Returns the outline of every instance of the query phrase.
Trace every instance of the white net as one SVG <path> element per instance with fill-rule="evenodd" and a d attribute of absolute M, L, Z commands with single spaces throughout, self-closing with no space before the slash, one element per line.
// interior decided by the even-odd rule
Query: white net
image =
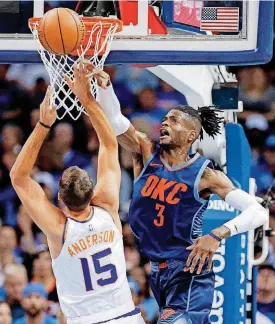
<path fill-rule="evenodd" d="M 78 63 L 81 59 L 87 59 L 98 68 L 103 68 L 106 59 L 110 51 L 111 43 L 115 34 L 119 27 L 119 23 L 110 22 L 102 20 L 95 23 L 89 32 L 89 37 L 87 45 L 80 47 L 77 51 L 77 56 L 63 55 L 58 55 L 48 52 L 40 43 L 38 35 L 38 30 L 39 22 L 31 23 L 30 27 L 35 39 L 39 45 L 38 51 L 50 77 L 50 83 L 54 91 L 52 102 L 57 106 L 57 118 L 62 119 L 66 114 L 70 115 L 72 119 L 77 120 L 83 111 L 85 113 L 84 108 L 79 101 L 74 95 L 64 79 L 64 75 L 66 74 L 73 79 L 73 66 Z M 91 88 L 91 92 L 95 98 L 97 94 L 97 81 L 92 77 L 90 81 Z M 88 55 L 90 48 L 93 48 L 93 56 Z"/>

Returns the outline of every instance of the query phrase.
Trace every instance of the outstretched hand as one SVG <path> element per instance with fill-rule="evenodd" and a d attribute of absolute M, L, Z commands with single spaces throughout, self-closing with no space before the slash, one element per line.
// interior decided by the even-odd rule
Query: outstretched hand
<path fill-rule="evenodd" d="M 198 268 L 196 272 L 197 274 L 201 274 L 202 268 L 207 258 L 208 260 L 208 268 L 207 266 L 208 271 L 210 271 L 212 267 L 213 257 L 214 254 L 218 248 L 220 244 L 221 243 L 209 235 L 205 235 L 195 240 L 195 241 L 191 246 L 187 247 L 187 250 L 191 250 L 191 252 L 188 258 L 186 263 L 186 267 L 184 269 L 185 272 L 190 271 L 192 274 L 198 264 Z"/>
<path fill-rule="evenodd" d="M 40 122 L 41 122 L 51 127 L 54 123 L 56 119 L 56 107 L 55 105 L 51 103 L 51 98 L 53 93 L 53 89 L 49 86 L 48 86 L 46 94 L 43 101 L 40 106 Z"/>
<path fill-rule="evenodd" d="M 99 68 L 98 68 L 91 63 L 91 62 L 87 60 L 83 60 L 82 63 L 83 64 L 84 64 L 90 73 L 89 75 L 90 77 L 94 77 L 97 81 L 98 85 L 99 86 L 104 89 L 105 89 L 108 87 L 110 80 L 110 76 L 106 72 Z"/>
<path fill-rule="evenodd" d="M 86 107 L 89 103 L 90 102 L 94 100 L 94 99 L 91 93 L 90 86 L 90 79 L 89 72 L 85 64 L 83 64 L 83 61 L 80 61 L 79 64 L 75 64 L 74 67 L 74 80 L 70 80 L 72 79 L 68 76 L 66 74 L 64 77 L 67 83 L 73 92 L 77 97 L 83 106 Z"/>

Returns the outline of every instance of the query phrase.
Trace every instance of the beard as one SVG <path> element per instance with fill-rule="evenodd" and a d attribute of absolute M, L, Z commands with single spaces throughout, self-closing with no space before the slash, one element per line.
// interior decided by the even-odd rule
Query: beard
<path fill-rule="evenodd" d="M 42 312 L 44 311 L 41 309 L 39 309 L 33 306 L 34 307 L 29 308 L 31 309 L 25 310 L 26 314 L 32 318 L 34 318 Z"/>
<path fill-rule="evenodd" d="M 165 151 L 169 151 L 173 149 L 174 145 L 171 143 L 159 143 L 160 148 Z"/>

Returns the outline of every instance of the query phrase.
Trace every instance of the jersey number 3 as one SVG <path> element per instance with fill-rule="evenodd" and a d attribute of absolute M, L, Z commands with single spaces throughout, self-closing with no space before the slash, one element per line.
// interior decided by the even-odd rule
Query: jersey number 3
<path fill-rule="evenodd" d="M 164 224 L 164 217 L 163 213 L 165 208 L 165 206 L 157 203 L 155 207 L 155 208 L 158 212 L 157 215 L 158 219 L 154 219 L 154 225 L 160 227 L 162 227 Z"/>
<path fill-rule="evenodd" d="M 97 280 L 97 284 L 100 286 L 105 286 L 116 282 L 117 278 L 118 278 L 116 268 L 114 264 L 109 264 L 103 265 L 105 266 L 100 265 L 100 259 L 101 259 L 111 254 L 112 252 L 110 248 L 108 248 L 104 250 L 99 252 L 92 255 L 91 256 L 96 274 L 101 274 L 105 273 L 109 271 L 110 273 L 110 277 L 108 278 L 102 279 L 102 278 Z M 87 291 L 95 290 L 93 288 L 90 271 L 87 258 L 80 258 L 81 263 L 83 272 L 84 280 L 86 288 L 86 292 Z"/>

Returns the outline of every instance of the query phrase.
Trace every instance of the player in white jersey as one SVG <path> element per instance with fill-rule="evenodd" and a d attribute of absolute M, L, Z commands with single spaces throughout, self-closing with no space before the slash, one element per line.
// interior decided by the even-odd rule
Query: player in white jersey
<path fill-rule="evenodd" d="M 120 169 L 118 158 L 118 144 L 114 133 L 105 115 L 90 93 L 88 71 L 81 63 L 78 69 L 75 65 L 74 73 L 75 77 L 74 81 L 66 78 L 67 82 L 86 110 L 98 137 L 100 145 L 99 149 L 97 183 L 95 188 L 86 172 L 77 167 L 71 167 L 63 172 L 59 185 L 59 196 L 66 206 L 67 210 L 66 215 L 49 201 L 40 185 L 31 178 L 31 172 L 42 144 L 56 119 L 56 110 L 50 105 L 51 89 L 48 90 L 40 110 L 40 120 L 22 149 L 11 171 L 12 184 L 29 215 L 46 235 L 52 259 L 53 268 L 57 283 L 57 289 L 61 307 L 67 319 L 69 324 L 90 324 L 94 323 L 139 324 L 144 323 L 139 310 L 135 308 L 127 280 L 125 260 L 123 252 L 122 230 L 118 212 L 119 205 Z"/>

